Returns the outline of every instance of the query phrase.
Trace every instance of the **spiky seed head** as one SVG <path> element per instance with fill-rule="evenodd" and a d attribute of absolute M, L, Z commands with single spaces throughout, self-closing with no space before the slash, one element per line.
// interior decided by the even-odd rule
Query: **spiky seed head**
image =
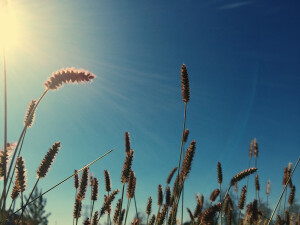
<path fill-rule="evenodd" d="M 105 200 L 101 209 L 100 212 L 99 218 L 100 218 L 104 215 L 105 211 L 109 210 L 109 209 L 111 206 L 112 201 L 114 200 L 116 195 L 118 194 L 119 190 L 118 189 L 114 190 L 106 199 L 105 197 Z"/>
<path fill-rule="evenodd" d="M 194 218 L 193 214 L 189 208 L 187 208 L 187 211 L 192 222 L 193 220 L 194 222 Z"/>
<path fill-rule="evenodd" d="M 244 208 L 246 198 L 247 188 L 246 186 L 243 186 L 240 197 L 238 207 L 240 210 L 243 210 Z"/>
<path fill-rule="evenodd" d="M 149 221 L 148 225 L 154 225 L 155 219 L 156 218 L 154 214 L 153 214 L 150 220 Z"/>
<path fill-rule="evenodd" d="M 217 167 L 218 182 L 220 184 L 222 184 L 223 177 L 222 173 L 222 169 L 221 164 L 222 163 L 218 162 Z"/>
<path fill-rule="evenodd" d="M 169 186 L 167 186 L 165 192 L 165 197 L 166 205 L 167 207 L 171 207 L 171 191 Z"/>
<path fill-rule="evenodd" d="M 276 225 L 282 225 L 282 223 L 280 215 L 277 215 L 276 220 Z"/>
<path fill-rule="evenodd" d="M 128 182 L 129 176 L 131 170 L 132 164 L 134 153 L 134 152 L 135 151 L 131 150 L 126 154 L 125 160 L 122 171 L 121 180 L 121 181 L 123 184 Z"/>
<path fill-rule="evenodd" d="M 283 179 L 283 183 L 282 181 L 283 186 L 285 186 L 288 180 L 288 168 L 286 167 L 284 167 L 284 172 Z"/>
<path fill-rule="evenodd" d="M 254 138 L 253 143 L 253 148 L 254 152 L 253 153 L 255 158 L 259 157 L 258 156 L 258 151 L 259 153 L 258 148 L 258 144 L 256 138 Z"/>
<path fill-rule="evenodd" d="M 90 219 L 88 218 L 87 217 L 83 224 L 84 225 L 91 225 Z"/>
<path fill-rule="evenodd" d="M 233 210 L 229 210 L 229 211 L 226 216 L 226 225 L 232 225 Z"/>
<path fill-rule="evenodd" d="M 291 206 L 293 204 L 295 196 L 295 184 L 291 189 L 290 194 L 288 200 L 289 205 Z"/>
<path fill-rule="evenodd" d="M 73 217 L 76 218 L 80 218 L 81 216 L 82 202 L 78 199 L 75 200 L 74 208 Z"/>
<path fill-rule="evenodd" d="M 164 222 L 166 215 L 167 211 L 167 207 L 168 206 L 164 205 L 161 211 L 158 215 L 157 222 L 156 220 L 156 225 L 163 225 L 164 223 Z"/>
<path fill-rule="evenodd" d="M 130 171 L 130 172 L 127 188 L 127 198 L 129 198 L 130 199 L 134 197 L 135 190 L 136 184 L 136 180 L 135 175 L 133 171 Z"/>
<path fill-rule="evenodd" d="M 253 220 L 256 221 L 258 220 L 258 206 L 257 201 L 255 198 L 252 205 L 252 215 L 253 213 L 252 217 L 253 215 Z"/>
<path fill-rule="evenodd" d="M 146 208 L 146 214 L 149 216 L 151 214 L 152 208 L 152 198 L 150 197 L 149 196 Z"/>
<path fill-rule="evenodd" d="M 193 159 L 195 152 L 196 147 L 196 143 L 195 140 L 193 140 L 190 145 L 186 152 L 185 156 L 183 160 L 180 176 L 183 182 L 185 180 L 189 173 L 190 173 Z"/>
<path fill-rule="evenodd" d="M 93 183 L 91 195 L 91 200 L 96 201 L 98 198 L 99 182 L 97 178 L 94 178 L 93 181 Z"/>
<path fill-rule="evenodd" d="M 125 213 L 125 209 L 124 208 L 121 212 L 119 221 L 119 225 L 123 225 L 122 224 L 124 217 Z"/>
<path fill-rule="evenodd" d="M 46 88 L 46 89 L 55 90 L 59 89 L 63 84 L 73 83 L 75 84 L 80 83 L 91 82 L 96 76 L 93 74 L 85 70 L 81 69 L 68 68 L 64 69 L 64 68 L 53 73 L 44 84 Z"/>
<path fill-rule="evenodd" d="M 189 135 L 189 131 L 190 130 L 186 129 L 183 134 L 183 142 L 186 143 Z"/>
<path fill-rule="evenodd" d="M 98 223 L 98 218 L 99 214 L 97 210 L 94 214 L 92 221 L 92 225 L 97 225 Z"/>
<path fill-rule="evenodd" d="M 259 181 L 258 174 L 255 174 L 255 187 L 256 191 L 259 191 L 260 189 L 260 185 Z"/>
<path fill-rule="evenodd" d="M 231 180 L 231 184 L 232 186 L 237 182 L 250 175 L 251 174 L 255 173 L 257 170 L 257 168 L 253 167 L 248 169 L 247 169 L 235 175 Z"/>
<path fill-rule="evenodd" d="M 24 126 L 26 126 L 28 128 L 32 127 L 32 126 L 34 122 L 35 117 L 35 113 L 34 109 L 36 105 L 36 100 L 33 100 L 29 103 L 24 120 Z"/>
<path fill-rule="evenodd" d="M 187 103 L 190 99 L 190 95 L 189 80 L 187 69 L 184 63 L 181 68 L 181 80 L 182 92 L 182 96 L 183 102 Z"/>
<path fill-rule="evenodd" d="M 130 149 L 131 149 L 130 138 L 129 132 L 125 132 L 125 152 L 128 153 L 129 153 Z"/>
<path fill-rule="evenodd" d="M 85 197 L 85 195 L 87 190 L 88 182 L 89 169 L 87 166 L 83 171 L 81 178 L 79 190 L 76 198 L 80 200 L 81 202 Z"/>
<path fill-rule="evenodd" d="M 246 213 L 244 218 L 245 222 L 245 223 L 252 224 L 253 222 L 253 206 L 251 201 L 247 206 L 247 208 Z"/>
<path fill-rule="evenodd" d="M 108 170 L 104 170 L 105 184 L 105 186 L 106 192 L 110 192 L 111 190 L 111 181 L 110 174 Z"/>
<path fill-rule="evenodd" d="M 271 183 L 269 179 L 267 183 L 266 194 L 269 195 L 270 193 L 271 187 Z"/>
<path fill-rule="evenodd" d="M 169 175 L 168 176 L 168 177 L 166 181 L 167 184 L 170 184 L 171 180 L 172 180 L 173 176 L 177 169 L 177 167 L 174 167 L 171 171 Z"/>
<path fill-rule="evenodd" d="M 158 186 L 158 206 L 161 206 L 163 202 L 163 189 L 161 184 L 159 185 Z"/>
<path fill-rule="evenodd" d="M 74 170 L 74 175 L 75 173 L 74 178 L 74 185 L 75 189 L 78 189 L 79 185 L 79 181 L 78 172 L 77 170 Z"/>
<path fill-rule="evenodd" d="M 11 193 L 11 197 L 13 200 L 17 198 L 19 194 L 19 190 L 17 186 L 18 186 L 17 183 L 18 182 L 15 182 Z"/>
<path fill-rule="evenodd" d="M 49 170 L 54 160 L 56 155 L 60 149 L 61 145 L 60 146 L 60 142 L 55 142 L 49 150 L 42 161 L 37 171 L 37 177 L 40 178 L 44 178 Z"/>
<path fill-rule="evenodd" d="M 287 209 L 285 212 L 285 222 L 286 224 L 290 224 L 290 219 L 289 212 Z"/>
<path fill-rule="evenodd" d="M 219 189 L 215 189 L 211 194 L 210 197 L 210 201 L 213 202 L 215 201 L 220 192 L 220 190 Z"/>
<path fill-rule="evenodd" d="M 197 218 L 199 215 L 200 213 L 201 215 L 203 204 L 203 200 L 200 199 L 205 197 L 202 195 L 200 196 L 196 195 L 196 205 L 193 216 L 195 217 L 193 218 Z"/>
<path fill-rule="evenodd" d="M 174 224 L 176 224 L 176 220 L 177 210 L 178 207 L 176 203 L 175 202 L 170 211 L 169 219 L 168 217 L 168 223 L 169 225 Z"/>
<path fill-rule="evenodd" d="M 16 161 L 16 174 L 17 186 L 19 190 L 19 192 L 24 192 L 26 188 L 27 178 L 27 172 L 25 168 L 25 164 L 24 159 L 20 156 L 19 156 Z"/>
<path fill-rule="evenodd" d="M 249 158 L 252 158 L 253 152 L 253 140 L 250 141 L 249 150 Z"/>
<path fill-rule="evenodd" d="M 202 214 L 201 221 L 202 224 L 213 224 L 214 218 L 216 213 L 221 210 L 222 206 L 222 204 L 221 203 L 217 203 L 217 204 L 210 207 Z"/>
<path fill-rule="evenodd" d="M 227 194 L 225 201 L 224 200 L 223 211 L 225 215 L 227 215 L 230 209 L 231 210 L 233 209 L 233 205 L 232 201 L 229 194 L 228 196 Z"/>
<path fill-rule="evenodd" d="M 114 216 L 113 219 L 114 224 L 117 224 L 121 209 L 121 199 L 119 199 L 116 205 L 115 210 Z"/>

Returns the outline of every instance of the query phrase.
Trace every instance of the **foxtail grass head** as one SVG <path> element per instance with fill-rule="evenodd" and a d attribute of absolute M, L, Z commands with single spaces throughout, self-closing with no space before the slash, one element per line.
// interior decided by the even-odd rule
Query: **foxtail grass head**
<path fill-rule="evenodd" d="M 35 117 L 35 112 L 36 100 L 33 100 L 29 103 L 24 120 L 24 125 L 28 128 L 29 128 L 33 125 Z"/>
<path fill-rule="evenodd" d="M 151 214 L 152 208 L 152 198 L 150 197 L 149 196 L 146 208 L 146 214 L 149 216 Z"/>
<path fill-rule="evenodd" d="M 158 206 L 161 206 L 163 203 L 163 190 L 162 185 L 158 185 Z"/>
<path fill-rule="evenodd" d="M 186 143 L 189 135 L 189 131 L 190 130 L 186 129 L 183 134 L 183 142 Z"/>
<path fill-rule="evenodd" d="M 44 84 L 47 90 L 48 89 L 52 90 L 56 90 L 59 88 L 64 84 L 73 83 L 75 84 L 80 83 L 91 82 L 96 76 L 93 74 L 87 71 L 82 69 L 66 68 L 67 69 L 61 69 L 52 74 L 49 78 Z"/>
<path fill-rule="evenodd" d="M 88 182 L 89 168 L 87 167 L 85 168 L 84 169 L 82 173 L 80 184 L 79 190 L 76 198 L 80 200 L 81 202 L 85 197 L 85 195 L 87 190 Z"/>
<path fill-rule="evenodd" d="M 42 161 L 37 171 L 37 177 L 40 178 L 44 178 L 49 170 L 54 160 L 56 155 L 60 149 L 60 142 L 55 142 L 49 150 Z"/>
<path fill-rule="evenodd" d="M 132 198 L 134 197 L 136 185 L 136 179 L 135 175 L 133 171 L 130 171 L 129 180 L 128 178 L 127 194 L 127 198 L 131 199 Z"/>
<path fill-rule="evenodd" d="M 14 200 L 17 198 L 20 192 L 18 186 L 17 181 L 15 181 L 11 194 L 11 198 Z"/>
<path fill-rule="evenodd" d="M 109 196 L 105 198 L 102 208 L 100 209 L 100 213 L 99 217 L 101 218 L 104 214 L 105 212 L 111 208 L 111 204 L 115 198 L 115 197 L 119 192 L 119 190 L 117 189 L 113 191 Z"/>
<path fill-rule="evenodd" d="M 187 69 L 184 63 L 181 68 L 181 78 L 182 94 L 182 98 L 184 103 L 186 103 L 190 100 L 190 96 L 189 79 Z"/>
<path fill-rule="evenodd" d="M 125 142 L 125 152 L 128 153 L 129 153 L 130 149 L 131 149 L 130 142 L 130 137 L 129 132 L 125 132 L 125 138 L 124 136 Z"/>
<path fill-rule="evenodd" d="M 111 190 L 111 180 L 110 175 L 108 170 L 104 170 L 105 185 L 106 192 L 110 192 Z"/>
<path fill-rule="evenodd" d="M 92 201 L 96 201 L 98 198 L 98 196 L 99 182 L 97 178 L 93 178 L 93 181 L 91 195 L 91 199 Z"/>
<path fill-rule="evenodd" d="M 92 221 L 92 225 L 97 225 L 98 224 L 98 220 L 99 214 L 97 210 L 94 214 Z"/>
<path fill-rule="evenodd" d="M 170 184 L 171 180 L 172 180 L 173 176 L 177 169 L 177 167 L 174 167 L 168 176 L 167 180 L 166 181 L 167 184 Z"/>
<path fill-rule="evenodd" d="M 114 216 L 113 219 L 114 224 L 117 224 L 121 209 L 121 199 L 119 199 L 116 205 L 115 210 Z"/>
<path fill-rule="evenodd" d="M 129 176 L 131 170 L 132 164 L 134 153 L 133 149 L 132 151 L 131 149 L 126 155 L 125 161 L 123 167 L 121 177 L 121 181 L 123 184 L 128 182 Z"/>
<path fill-rule="evenodd" d="M 213 202 L 214 202 L 220 193 L 220 190 L 219 189 L 215 189 L 211 194 L 210 197 L 210 201 Z"/>
<path fill-rule="evenodd" d="M 247 187 L 245 185 L 242 189 L 238 205 L 238 208 L 241 210 L 243 210 L 245 205 L 247 191 Z"/>
<path fill-rule="evenodd" d="M 247 169 L 243 171 L 242 171 L 234 176 L 231 180 L 231 184 L 232 186 L 237 182 L 250 175 L 251 174 L 255 173 L 257 170 L 257 168 L 253 167 L 248 169 Z"/>
<path fill-rule="evenodd" d="M 74 172 L 75 176 L 74 174 L 74 185 L 75 189 L 78 189 L 79 185 L 79 181 L 78 172 L 76 169 Z"/>
<path fill-rule="evenodd" d="M 90 219 L 88 218 L 87 217 L 83 224 L 84 225 L 91 225 Z"/>
<path fill-rule="evenodd" d="M 223 179 L 222 170 L 221 164 L 219 161 L 217 165 L 217 169 L 218 183 L 221 184 L 222 184 Z"/>
<path fill-rule="evenodd" d="M 260 186 L 258 174 L 255 174 L 255 187 L 256 191 L 259 191 L 260 190 Z"/>
<path fill-rule="evenodd" d="M 27 177 L 27 173 L 26 172 L 24 159 L 20 156 L 19 156 L 16 161 L 16 174 L 17 186 L 19 190 L 19 192 L 24 192 L 26 188 Z"/>
<path fill-rule="evenodd" d="M 73 218 L 77 218 L 77 219 L 81 217 L 82 202 L 78 199 L 75 200 L 73 215 Z"/>
<path fill-rule="evenodd" d="M 192 141 L 187 151 L 186 152 L 185 156 L 183 160 L 180 176 L 183 181 L 185 180 L 189 173 L 190 173 L 193 159 L 195 153 L 196 143 L 195 141 Z"/>
<path fill-rule="evenodd" d="M 167 186 L 165 192 L 165 198 L 166 206 L 171 207 L 172 206 L 171 202 L 172 204 L 171 197 L 171 191 L 169 186 Z"/>

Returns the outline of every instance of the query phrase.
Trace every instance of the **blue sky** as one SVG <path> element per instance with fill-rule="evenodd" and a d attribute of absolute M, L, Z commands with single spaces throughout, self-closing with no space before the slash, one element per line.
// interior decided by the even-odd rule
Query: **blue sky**
<path fill-rule="evenodd" d="M 36 169 L 46 152 L 55 141 L 61 141 L 62 148 L 47 177 L 40 182 L 40 187 L 45 190 L 110 149 L 115 148 L 113 153 L 89 169 L 100 179 L 100 206 L 104 192 L 103 170 L 108 169 L 111 173 L 113 189 L 120 188 L 120 175 L 124 158 L 124 132 L 129 130 L 135 155 L 133 166 L 137 177 L 137 188 L 136 193 L 139 209 L 144 212 L 146 201 L 150 195 L 156 203 L 158 183 L 165 186 L 165 180 L 172 168 L 177 165 L 184 106 L 181 98 L 180 67 L 185 62 L 189 73 L 192 100 L 188 103 L 187 126 L 190 130 L 189 141 L 196 139 L 197 147 L 192 171 L 187 181 L 185 198 L 188 206 L 194 208 L 194 193 L 209 195 L 212 190 L 218 187 L 216 172 L 217 161 L 222 163 L 225 187 L 229 184 L 231 177 L 248 166 L 248 150 L 250 139 L 257 138 L 259 146 L 258 168 L 263 193 L 268 179 L 272 182 L 271 203 L 275 203 L 282 189 L 283 168 L 290 162 L 295 162 L 299 156 L 300 134 L 300 90 L 300 60 L 299 1 L 284 2 L 280 1 L 135 1 L 37 1 L 19 0 L 10 2 L 20 26 L 20 37 L 15 48 L 7 50 L 8 85 L 9 141 L 16 141 L 23 125 L 24 114 L 31 99 L 37 99 L 44 89 L 43 83 L 53 72 L 63 67 L 85 68 L 98 76 L 93 83 L 85 85 L 67 85 L 59 90 L 48 93 L 38 109 L 35 124 L 28 132 L 24 145 L 23 154 L 28 169 L 29 187 L 33 186 Z M 60 186 L 57 190 L 46 195 L 48 201 L 47 208 L 51 213 L 50 224 L 71 224 L 74 194 L 73 180 Z M 295 172 L 294 181 L 297 187 L 300 183 L 299 171 Z"/>

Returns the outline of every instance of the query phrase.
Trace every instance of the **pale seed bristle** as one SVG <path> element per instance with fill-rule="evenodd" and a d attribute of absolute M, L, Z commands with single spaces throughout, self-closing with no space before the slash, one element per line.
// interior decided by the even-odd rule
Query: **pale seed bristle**
<path fill-rule="evenodd" d="M 67 69 L 61 69 L 52 74 L 49 78 L 44 84 L 47 90 L 48 89 L 52 90 L 56 90 L 59 88 L 64 84 L 73 83 L 75 84 L 80 83 L 91 82 L 96 76 L 93 74 L 87 71 L 82 69 L 66 68 Z"/>

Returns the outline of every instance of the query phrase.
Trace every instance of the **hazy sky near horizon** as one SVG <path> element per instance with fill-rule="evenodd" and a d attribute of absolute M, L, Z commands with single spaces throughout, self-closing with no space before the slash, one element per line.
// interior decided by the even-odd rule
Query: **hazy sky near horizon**
<path fill-rule="evenodd" d="M 129 130 L 135 155 L 133 165 L 137 178 L 136 196 L 139 210 L 145 212 L 147 197 L 152 196 L 154 206 L 157 201 L 157 185 L 162 184 L 165 188 L 165 181 L 171 169 L 177 165 L 182 127 L 184 105 L 181 96 L 180 66 L 186 64 L 190 79 L 191 99 L 188 104 L 187 127 L 190 131 L 189 142 L 196 139 L 197 145 L 192 170 L 185 187 L 186 207 L 195 208 L 195 193 L 204 193 L 207 199 L 213 189 L 218 188 L 216 167 L 218 161 L 222 163 L 225 189 L 232 176 L 248 167 L 248 152 L 250 139 L 257 138 L 259 147 L 258 168 L 262 191 L 261 198 L 265 200 L 265 191 L 267 180 L 271 179 L 272 187 L 270 201 L 274 205 L 282 189 L 283 168 L 290 162 L 295 163 L 299 156 L 300 136 L 300 43 L 300 5 L 298 1 L 225 1 L 221 0 L 183 1 L 109 1 L 79 0 L 51 1 L 11 0 L 10 5 L 19 24 L 20 34 L 16 47 L 7 50 L 8 102 L 8 141 L 17 141 L 22 128 L 25 112 L 30 101 L 39 97 L 44 89 L 43 83 L 56 70 L 67 67 L 84 68 L 98 76 L 93 83 L 84 85 L 67 85 L 56 91 L 50 91 L 43 100 L 38 109 L 34 126 L 28 130 L 24 145 L 23 154 L 28 171 L 29 188 L 34 185 L 35 173 L 42 158 L 55 141 L 60 141 L 62 147 L 47 177 L 40 181 L 39 187 L 44 191 L 112 148 L 117 149 L 104 159 L 92 166 L 90 170 L 100 181 L 100 201 L 95 205 L 99 208 L 103 204 L 104 186 L 103 170 L 108 169 L 111 173 L 113 189 L 121 189 L 120 176 L 124 158 L 124 132 Z M 52 213 L 49 224 L 71 224 L 75 192 L 72 179 L 46 195 L 47 210 Z M 299 167 L 294 176 L 294 185 L 300 186 Z M 3 101 L 1 100 L 0 118 L 3 119 Z M 0 99 L 3 99 L 3 82 L 1 81 Z M 83 204 L 90 204 L 89 196 Z M 3 64 L 2 58 L 0 63 L 2 76 Z M 254 177 L 250 178 L 252 190 Z M 245 181 L 238 186 L 240 191 Z M 250 191 L 250 200 L 254 197 Z M 4 136 L 2 127 L 0 135 Z"/>

